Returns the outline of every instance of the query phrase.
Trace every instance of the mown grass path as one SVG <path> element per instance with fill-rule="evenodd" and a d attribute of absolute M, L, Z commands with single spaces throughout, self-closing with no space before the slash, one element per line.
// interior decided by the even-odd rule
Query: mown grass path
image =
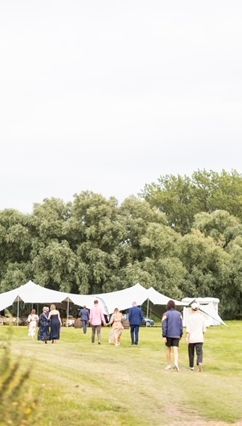
<path fill-rule="evenodd" d="M 61 340 L 56 344 L 44 344 L 28 339 L 26 327 L 15 327 L 12 342 L 13 355 L 22 356 L 24 363 L 33 362 L 31 381 L 31 385 L 40 398 L 40 413 L 39 426 L 76 426 L 83 425 L 90 426 L 103 425 L 107 426 L 136 425 L 144 426 L 153 425 L 205 425 L 242 424 L 242 321 L 228 322 L 228 327 L 214 327 L 208 329 L 205 345 L 205 365 L 203 373 L 191 372 L 188 368 L 187 345 L 182 339 L 180 350 L 180 372 L 165 371 L 165 350 L 159 327 L 141 329 L 141 344 L 137 347 L 130 346 L 129 331 L 125 330 L 120 348 L 108 344 L 109 328 L 103 329 L 102 345 L 92 344 L 90 340 L 90 328 L 87 335 L 83 335 L 80 329 L 62 329 Z M 2 341 L 8 330 L 4 327 L 0 327 L 0 338 Z"/>

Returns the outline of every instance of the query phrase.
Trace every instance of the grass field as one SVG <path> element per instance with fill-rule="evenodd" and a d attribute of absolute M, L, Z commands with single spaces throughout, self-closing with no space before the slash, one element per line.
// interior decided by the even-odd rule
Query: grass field
<path fill-rule="evenodd" d="M 102 331 L 102 345 L 92 344 L 90 340 L 90 328 L 87 335 L 83 335 L 80 329 L 62 329 L 61 340 L 56 344 L 44 344 L 28 339 L 26 327 L 14 327 L 12 342 L 12 351 L 14 356 L 21 355 L 24 363 L 28 364 L 31 359 L 33 363 L 30 385 L 40 398 L 39 412 L 38 426 L 58 426 L 135 425 L 145 426 L 150 425 L 207 425 L 242 424 L 242 321 L 227 322 L 228 326 L 212 327 L 208 329 L 204 350 L 204 371 L 200 373 L 188 370 L 187 344 L 182 340 L 180 348 L 180 372 L 165 371 L 165 348 L 161 338 L 161 332 L 159 327 L 141 329 L 141 341 L 138 347 L 130 346 L 129 330 L 125 330 L 120 348 L 109 345 L 108 340 L 110 329 L 105 327 Z M 7 327 L 0 327 L 0 341 L 4 340 L 7 333 Z"/>

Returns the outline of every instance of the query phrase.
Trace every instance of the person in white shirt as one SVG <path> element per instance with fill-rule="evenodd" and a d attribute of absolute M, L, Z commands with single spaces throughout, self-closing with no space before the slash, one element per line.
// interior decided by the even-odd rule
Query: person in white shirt
<path fill-rule="evenodd" d="M 27 321 L 29 325 L 28 328 L 28 335 L 34 339 L 36 334 L 37 327 L 39 318 L 37 314 L 35 309 L 32 309 L 30 314 L 28 316 Z"/>
<path fill-rule="evenodd" d="M 194 363 L 195 351 L 196 351 L 198 371 L 202 372 L 203 358 L 203 352 L 204 334 L 206 330 L 205 319 L 202 313 L 199 309 L 199 305 L 196 301 L 191 304 L 191 313 L 188 319 L 186 329 L 186 338 L 188 345 L 189 366 L 191 370 L 194 370 Z"/>

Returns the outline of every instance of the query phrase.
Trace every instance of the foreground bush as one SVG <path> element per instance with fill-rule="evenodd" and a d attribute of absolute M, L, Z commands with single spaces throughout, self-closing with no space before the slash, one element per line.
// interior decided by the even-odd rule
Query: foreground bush
<path fill-rule="evenodd" d="M 0 352 L 0 425 L 5 425 L 26 426 L 33 424 L 33 420 L 36 416 L 37 401 L 31 393 L 31 388 L 29 385 L 29 380 L 31 369 L 31 365 L 24 369 L 22 366 L 22 362 L 21 358 L 18 360 L 13 360 L 11 354 L 11 340 L 9 337 L 8 340 L 1 345 Z"/>

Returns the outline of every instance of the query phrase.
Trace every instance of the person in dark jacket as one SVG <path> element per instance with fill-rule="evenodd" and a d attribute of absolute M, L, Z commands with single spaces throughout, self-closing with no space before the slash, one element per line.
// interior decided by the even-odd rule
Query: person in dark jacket
<path fill-rule="evenodd" d="M 142 324 L 144 319 L 144 316 L 142 311 L 140 307 L 137 306 L 136 302 L 133 302 L 132 306 L 133 307 L 129 309 L 128 318 L 130 326 L 131 344 L 134 345 L 138 345 L 139 341 L 139 328 Z"/>
<path fill-rule="evenodd" d="M 176 310 L 175 303 L 173 300 L 169 300 L 167 306 L 167 312 L 163 315 L 162 320 L 162 333 L 165 343 L 167 347 L 167 359 L 168 363 L 166 367 L 167 370 L 171 369 L 173 363 L 175 369 L 179 372 L 178 355 L 179 342 L 183 334 L 183 328 L 182 317 L 181 313 Z"/>
<path fill-rule="evenodd" d="M 89 311 L 86 307 L 85 304 L 81 310 L 80 308 L 80 317 L 81 317 L 83 333 L 86 334 L 87 330 L 87 328 L 89 321 Z"/>
<path fill-rule="evenodd" d="M 50 336 L 50 332 L 49 328 L 50 326 L 49 313 L 49 308 L 47 307 L 43 307 L 43 311 L 39 317 L 39 328 L 38 339 L 45 342 L 45 344 L 47 344 L 47 340 L 48 342 Z"/>
<path fill-rule="evenodd" d="M 60 339 L 60 335 L 61 321 L 60 314 L 55 305 L 53 304 L 51 304 L 48 318 L 50 321 L 50 340 L 54 343 L 58 340 Z"/>

